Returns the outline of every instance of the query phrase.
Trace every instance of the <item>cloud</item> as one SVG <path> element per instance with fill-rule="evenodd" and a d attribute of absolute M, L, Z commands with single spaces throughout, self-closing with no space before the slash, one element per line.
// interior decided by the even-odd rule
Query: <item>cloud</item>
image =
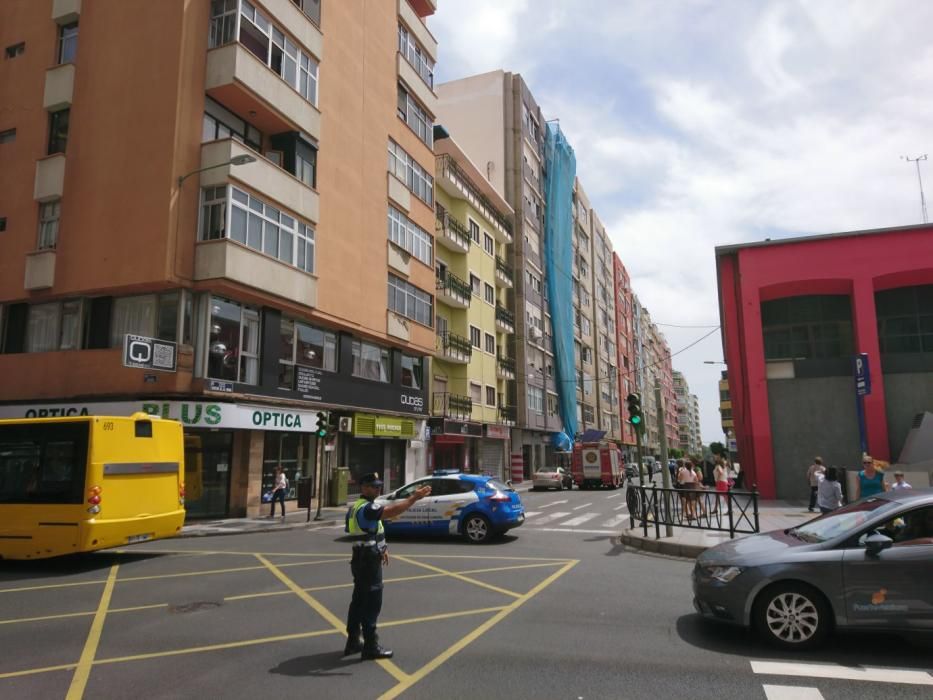
<path fill-rule="evenodd" d="M 899 158 L 933 149 L 927 138 L 933 115 L 933 50 L 924 34 L 933 21 L 933 3 L 861 0 L 669 2 L 590 0 L 569 7 L 563 0 L 467 3 L 443 1 L 432 29 L 440 42 L 442 76 L 449 79 L 497 68 L 523 73 L 545 114 L 556 117 L 576 152 L 579 178 L 632 278 L 633 288 L 656 322 L 684 325 L 719 323 L 714 247 L 762 239 L 920 223 L 916 168 Z M 672 360 L 699 396 L 704 440 L 720 438 L 717 380 L 722 367 L 702 363 L 723 358 L 716 334 Z M 674 352 L 698 338 L 707 330 L 662 327 Z"/>

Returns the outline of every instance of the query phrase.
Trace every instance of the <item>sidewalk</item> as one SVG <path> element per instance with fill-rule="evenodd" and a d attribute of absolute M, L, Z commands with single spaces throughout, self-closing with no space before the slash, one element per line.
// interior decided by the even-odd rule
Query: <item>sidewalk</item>
<path fill-rule="evenodd" d="M 661 539 L 655 539 L 655 528 L 653 523 L 649 523 L 648 536 L 644 537 L 644 531 L 640 524 L 634 529 L 622 529 L 621 542 L 627 546 L 650 552 L 689 558 L 695 558 L 706 549 L 730 539 L 728 532 L 710 531 L 673 526 L 673 537 L 665 537 L 666 529 L 664 525 L 660 525 Z M 806 501 L 760 501 L 759 506 L 759 530 L 763 533 L 769 531 L 794 527 L 818 516 L 820 514 L 808 512 Z M 736 540 L 747 535 L 736 534 Z"/>

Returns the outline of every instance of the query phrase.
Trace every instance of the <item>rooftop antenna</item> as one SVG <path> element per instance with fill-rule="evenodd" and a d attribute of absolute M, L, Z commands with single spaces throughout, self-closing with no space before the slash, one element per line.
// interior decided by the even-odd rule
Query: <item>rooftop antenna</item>
<path fill-rule="evenodd" d="M 915 162 L 917 171 L 921 202 L 922 218 L 924 224 L 928 223 L 927 209 L 926 207 L 920 170 L 919 164 L 921 160 L 926 162 L 927 158 L 927 154 L 923 154 L 912 159 L 908 156 L 901 156 L 901 159 L 910 162 Z"/>

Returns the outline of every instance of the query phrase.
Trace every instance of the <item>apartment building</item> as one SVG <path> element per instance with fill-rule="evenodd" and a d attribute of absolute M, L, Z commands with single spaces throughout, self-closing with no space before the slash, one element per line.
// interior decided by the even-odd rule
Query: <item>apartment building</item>
<path fill-rule="evenodd" d="M 426 358 L 434 353 L 434 64 L 438 46 L 423 21 L 436 9 L 434 0 L 373 3 L 356 0 L 240 0 L 149 3 L 13 0 L 0 4 L 0 104 L 0 159 L 0 216 L 7 227 L 0 240 L 0 413 L 3 417 L 148 412 L 183 421 L 190 464 L 200 465 L 189 477 L 189 515 L 214 517 L 256 515 L 276 464 L 285 467 L 293 495 L 298 476 L 316 477 L 320 454 L 351 469 L 351 483 L 362 469 L 384 471 L 389 487 L 425 472 L 422 444 L 428 410 Z M 334 445 L 319 446 L 313 432 L 318 410 L 329 410 L 343 431 Z M 155 351 L 145 363 L 131 351 L 132 337 Z"/>
<path fill-rule="evenodd" d="M 616 324 L 613 253 L 610 238 L 595 210 L 592 215 L 592 240 L 594 323 L 594 340 L 596 351 L 596 380 L 598 385 L 597 412 L 599 429 L 604 431 L 608 439 L 620 441 L 622 436 L 620 420 L 619 372 L 617 345 L 618 339 Z"/>
<path fill-rule="evenodd" d="M 512 235 L 514 242 L 504 262 L 514 271 L 514 287 L 506 293 L 507 309 L 514 309 L 514 333 L 507 357 L 515 360 L 515 391 L 516 425 L 511 434 L 511 462 L 513 479 L 527 478 L 538 468 L 556 463 L 552 436 L 563 428 L 558 412 L 558 386 L 573 388 L 572 383 L 556 383 L 547 277 L 544 262 L 544 228 L 545 194 L 543 189 L 546 126 L 543 113 L 520 75 L 499 70 L 437 85 L 439 121 L 451 132 L 492 186 L 513 209 Z"/>
<path fill-rule="evenodd" d="M 507 261 L 512 243 L 512 209 L 441 125 L 435 128 L 436 236 L 436 352 L 431 372 L 430 467 L 491 474 L 499 478 L 509 478 L 508 464 L 510 429 L 516 422 L 514 402 L 515 359 L 512 354 L 515 319 L 508 307 L 507 291 L 514 287 L 514 273 Z"/>
<path fill-rule="evenodd" d="M 721 427 L 724 435 L 726 448 L 733 454 L 736 450 L 736 442 L 735 437 L 734 422 L 732 414 L 732 405 L 727 370 L 723 370 L 718 385 L 720 401 L 719 406 Z"/>
<path fill-rule="evenodd" d="M 597 354 L 594 316 L 595 304 L 593 296 L 594 279 L 592 233 L 594 212 L 581 183 L 578 178 L 575 183 L 573 202 L 573 266 L 572 270 L 574 355 L 577 378 L 576 386 L 577 416 L 580 432 L 600 429 L 597 413 L 599 386 L 597 380 Z"/>
<path fill-rule="evenodd" d="M 635 344 L 633 322 L 633 310 L 634 304 L 630 278 L 626 268 L 617 254 L 613 252 L 612 257 L 615 301 L 617 369 L 617 377 L 618 395 L 620 399 L 620 410 L 621 442 L 627 461 L 635 461 L 636 437 L 622 402 L 632 393 L 637 391 L 636 382 L 637 365 L 635 355 Z"/>

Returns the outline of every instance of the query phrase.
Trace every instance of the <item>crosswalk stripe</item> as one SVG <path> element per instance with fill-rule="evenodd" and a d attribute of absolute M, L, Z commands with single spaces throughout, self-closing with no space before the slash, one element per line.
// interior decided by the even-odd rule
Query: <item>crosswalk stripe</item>
<path fill-rule="evenodd" d="M 835 664 L 803 663 L 764 661 L 750 661 L 753 673 L 769 675 L 800 676 L 811 678 L 823 678 L 933 686 L 933 675 L 927 672 L 905 669 L 868 667 L 852 667 Z"/>
<path fill-rule="evenodd" d="M 565 527 L 573 527 L 584 523 L 594 518 L 599 516 L 599 513 L 588 513 L 571 519 L 561 523 L 560 524 Z"/>
<path fill-rule="evenodd" d="M 547 508 L 556 505 L 564 503 L 568 503 L 566 499 L 562 500 L 559 500 L 550 502 L 546 504 L 543 504 L 539 507 L 543 508 Z"/>
<path fill-rule="evenodd" d="M 591 505 L 591 503 L 586 503 L 579 506 L 572 508 L 573 512 L 574 511 L 587 507 Z"/>
<path fill-rule="evenodd" d="M 813 687 L 787 686 L 773 685 L 763 685 L 764 692 L 768 700 L 824 700 L 824 697 L 817 688 Z"/>
<path fill-rule="evenodd" d="M 604 527 L 615 527 L 629 520 L 629 515 L 621 515 L 615 517 L 608 521 L 604 523 Z"/>
<path fill-rule="evenodd" d="M 619 535 L 616 531 L 611 530 L 597 529 L 562 528 L 561 528 L 536 528 L 535 532 L 558 532 L 578 534 L 590 534 L 613 535 Z"/>
<path fill-rule="evenodd" d="M 607 500 L 608 499 L 616 498 L 624 494 L 620 493 L 617 493 L 615 494 L 614 494 L 607 496 Z"/>
<path fill-rule="evenodd" d="M 569 516 L 571 514 L 568 512 L 553 512 L 555 513 L 550 513 L 535 522 L 536 525 L 544 524 L 550 522 Z"/>
<path fill-rule="evenodd" d="M 622 505 L 615 507 L 614 510 L 628 509 L 627 508 L 627 504 L 622 504 Z"/>
<path fill-rule="evenodd" d="M 525 517 L 528 518 L 539 514 L 541 512 L 539 511 L 526 511 L 525 513 Z"/>

